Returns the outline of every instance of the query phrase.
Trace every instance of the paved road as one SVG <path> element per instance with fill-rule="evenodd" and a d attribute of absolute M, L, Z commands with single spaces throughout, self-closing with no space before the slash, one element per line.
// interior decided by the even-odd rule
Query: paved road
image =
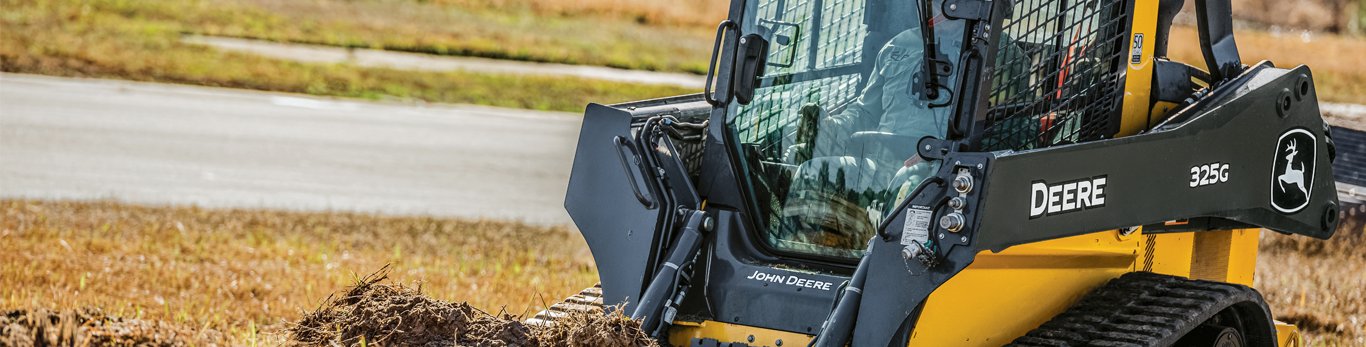
<path fill-rule="evenodd" d="M 111 199 L 150 204 L 195 204 L 206 207 L 256 207 L 307 210 L 330 210 L 515 219 L 541 224 L 571 224 L 562 206 L 581 115 L 469 106 L 418 106 L 308 97 L 298 95 L 161 84 L 0 74 L 0 197 L 43 199 Z"/>
<path fill-rule="evenodd" d="M 581 115 L 471 106 L 421 106 L 342 100 L 240 90 L 146 83 L 0 74 L 0 198 L 65 199 L 113 199 L 150 204 L 195 204 L 206 207 L 255 207 L 307 210 L 329 210 L 513 219 L 542 224 L 571 224 L 562 206 Z M 1366 119 L 1366 106 L 1325 104 L 1324 110 L 1333 124 L 1346 127 Z"/>

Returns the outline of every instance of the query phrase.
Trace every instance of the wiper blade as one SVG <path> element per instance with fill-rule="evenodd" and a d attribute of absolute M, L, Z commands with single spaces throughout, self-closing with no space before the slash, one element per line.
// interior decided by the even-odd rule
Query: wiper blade
<path fill-rule="evenodd" d="M 914 83 L 912 90 L 922 96 L 922 100 L 931 101 L 939 98 L 939 92 L 941 88 L 947 90 L 947 86 L 939 83 L 939 78 L 948 76 L 952 74 L 952 66 L 942 53 L 938 51 L 936 36 L 934 32 L 934 23 L 933 0 L 921 0 L 922 7 L 919 18 L 923 49 L 922 66 L 921 73 L 915 76 L 919 83 Z M 941 107 L 947 105 L 931 105 L 931 107 Z"/>

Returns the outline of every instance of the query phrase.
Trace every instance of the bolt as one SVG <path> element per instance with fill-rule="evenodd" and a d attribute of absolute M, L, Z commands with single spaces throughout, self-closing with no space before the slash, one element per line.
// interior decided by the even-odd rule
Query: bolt
<path fill-rule="evenodd" d="M 961 231 L 965 225 L 965 218 L 961 213 L 956 212 L 941 216 L 939 223 L 941 227 L 955 233 Z"/>
<path fill-rule="evenodd" d="M 972 190 L 973 186 L 972 178 L 968 176 L 959 176 L 954 179 L 952 184 L 955 190 L 962 194 L 966 194 Z"/>
<path fill-rule="evenodd" d="M 928 145 L 925 145 L 925 150 L 927 151 L 931 150 L 932 146 L 931 148 L 931 145 L 926 144 Z"/>
<path fill-rule="evenodd" d="M 967 242 L 967 238 L 966 236 L 962 236 L 960 239 L 960 242 Z"/>
<path fill-rule="evenodd" d="M 941 240 L 945 238 L 945 234 L 941 233 L 939 235 L 939 239 L 941 239 Z"/>
<path fill-rule="evenodd" d="M 781 347 L 783 345 L 783 341 L 780 339 L 779 339 L 775 341 L 776 346 Z"/>
<path fill-rule="evenodd" d="M 1340 216 L 1336 206 L 1333 203 L 1329 202 L 1325 207 L 1323 215 L 1321 219 L 1322 227 L 1325 230 L 1331 230 L 1336 224 L 1341 216 Z"/>
<path fill-rule="evenodd" d="M 951 12 L 952 11 L 956 11 L 957 9 L 957 8 L 956 4 L 951 4 L 949 8 Z"/>
<path fill-rule="evenodd" d="M 947 203 L 950 207 L 956 210 L 962 210 L 965 206 L 965 200 L 960 197 L 954 197 Z"/>
<path fill-rule="evenodd" d="M 749 335 L 747 341 L 753 343 L 755 339 L 753 335 Z"/>
<path fill-rule="evenodd" d="M 980 170 L 984 169 L 984 165 L 980 163 L 975 167 L 979 170 Z"/>
<path fill-rule="evenodd" d="M 748 43 L 747 42 L 746 38 L 741 37 L 739 42 L 742 44 Z M 752 343 L 752 339 L 751 337 L 751 341 Z"/>
<path fill-rule="evenodd" d="M 703 221 L 702 226 L 704 230 L 709 232 L 713 230 L 714 228 L 714 219 L 710 217 L 706 217 Z"/>

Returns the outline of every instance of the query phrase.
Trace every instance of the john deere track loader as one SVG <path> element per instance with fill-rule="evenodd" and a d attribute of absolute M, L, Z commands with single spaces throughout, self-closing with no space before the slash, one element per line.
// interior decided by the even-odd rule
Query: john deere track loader
<path fill-rule="evenodd" d="M 1332 135 L 1320 115 L 1311 69 L 1241 61 L 1232 33 L 1230 0 L 1195 0 L 1203 63 L 1167 60 L 1167 34 L 1183 0 L 732 0 L 727 20 L 719 24 L 706 93 L 615 105 L 588 105 L 578 145 L 565 205 L 593 252 L 602 283 L 576 299 L 578 304 L 602 304 L 640 321 L 647 332 L 674 346 L 1294 346 L 1296 327 L 1276 322 L 1261 295 L 1252 289 L 1258 234 L 1264 230 L 1328 239 L 1336 228 L 1339 209 L 1330 163 L 1334 156 Z"/>

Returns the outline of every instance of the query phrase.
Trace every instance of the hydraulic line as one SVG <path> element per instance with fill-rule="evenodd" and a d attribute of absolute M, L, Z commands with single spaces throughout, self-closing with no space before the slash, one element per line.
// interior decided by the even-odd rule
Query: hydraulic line
<path fill-rule="evenodd" d="M 812 346 L 821 347 L 841 347 L 847 344 L 851 336 L 861 300 L 863 287 L 866 281 L 871 263 L 872 246 L 875 240 L 870 239 L 866 250 L 855 272 L 834 308 L 823 325 Z"/>
<path fill-rule="evenodd" d="M 659 268 L 630 318 L 641 322 L 641 330 L 653 333 L 661 330 L 661 324 L 664 320 L 662 316 L 666 308 L 671 302 L 667 301 L 677 290 L 679 272 L 686 264 L 694 259 L 701 248 L 704 237 L 701 230 L 701 226 L 706 217 L 703 211 L 691 211 L 686 224 L 670 252 L 669 256 Z"/>

